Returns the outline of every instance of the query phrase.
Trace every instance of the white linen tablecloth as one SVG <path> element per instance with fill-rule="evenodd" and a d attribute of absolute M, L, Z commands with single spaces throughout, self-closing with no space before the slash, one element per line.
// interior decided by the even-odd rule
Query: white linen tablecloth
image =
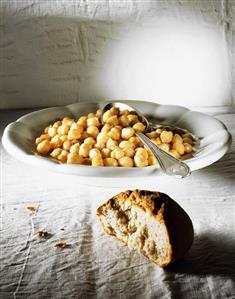
<path fill-rule="evenodd" d="M 194 172 L 190 177 L 180 180 L 160 175 L 150 179 L 146 178 L 118 180 L 105 179 L 105 181 L 84 179 L 50 172 L 21 163 L 8 155 L 1 145 L 1 201 L 0 272 L 0 299 L 13 298 L 121 298 L 189 298 L 235 298 L 235 145 L 233 141 L 231 149 L 221 160 L 204 169 Z M 137 253 L 131 251 L 114 238 L 104 235 L 95 215 L 96 207 L 110 197 L 121 191 L 137 188 L 156 190 L 165 192 L 178 202 L 189 214 L 194 224 L 195 238 L 193 246 L 184 259 L 166 270 L 161 269 Z M 2 134 L 5 125 L 27 112 L 22 110 L 0 112 Z M 221 114 L 216 117 L 224 122 L 234 137 L 235 133 L 235 114 Z M 46 230 L 50 235 L 45 239 L 38 239 L 33 235 L 39 230 Z M 72 246 L 64 249 L 55 248 L 57 242 L 67 242 Z M 35 206 L 38 210 L 31 215 L 24 209 L 30 205 Z"/>

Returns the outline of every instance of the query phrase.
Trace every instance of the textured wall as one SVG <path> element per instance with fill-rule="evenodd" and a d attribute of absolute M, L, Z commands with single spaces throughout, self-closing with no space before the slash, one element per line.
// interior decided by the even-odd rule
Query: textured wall
<path fill-rule="evenodd" d="M 192 106 L 205 105 L 231 105 L 231 75 L 230 71 L 234 48 L 232 40 L 235 25 L 233 16 L 235 12 L 235 2 L 231 0 L 197 0 L 131 1 L 51 0 L 1 0 L 0 39 L 0 108 L 11 108 L 37 106 L 60 105 L 72 102 L 110 98 L 148 99 L 154 101 Z"/>

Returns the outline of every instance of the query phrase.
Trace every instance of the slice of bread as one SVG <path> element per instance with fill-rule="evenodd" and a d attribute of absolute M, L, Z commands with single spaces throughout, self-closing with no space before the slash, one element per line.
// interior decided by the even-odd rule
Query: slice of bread
<path fill-rule="evenodd" d="M 113 235 L 126 244 L 131 249 L 137 250 L 149 259 L 161 267 L 165 267 L 171 263 L 183 257 L 192 245 L 193 239 L 193 225 L 187 213 L 172 199 L 167 195 L 163 193 L 143 190 L 135 190 L 122 192 L 111 198 L 97 209 L 97 214 L 105 232 L 110 235 Z"/>

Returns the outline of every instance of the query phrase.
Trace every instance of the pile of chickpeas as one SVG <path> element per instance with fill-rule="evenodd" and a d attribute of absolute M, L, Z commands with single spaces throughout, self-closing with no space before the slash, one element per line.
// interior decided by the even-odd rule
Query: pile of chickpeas
<path fill-rule="evenodd" d="M 65 117 L 46 127 L 43 133 L 35 139 L 37 153 L 45 156 L 49 156 L 63 163 L 97 166 L 143 167 L 157 164 L 156 159 L 152 154 L 135 135 L 136 132 L 143 132 L 146 126 L 140 121 L 135 113 L 127 110 L 120 111 L 117 107 L 113 107 L 102 115 L 102 110 L 98 110 L 94 113 L 82 116 L 76 121 L 68 117 Z M 159 129 L 146 134 L 156 145 L 178 159 L 183 159 L 193 152 L 193 140 L 190 134 L 181 135 L 166 129 Z"/>

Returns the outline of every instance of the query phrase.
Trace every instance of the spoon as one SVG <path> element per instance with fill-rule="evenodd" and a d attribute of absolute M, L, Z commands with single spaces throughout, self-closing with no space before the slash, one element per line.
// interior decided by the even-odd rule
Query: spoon
<path fill-rule="evenodd" d="M 146 127 L 144 132 L 135 132 L 136 136 L 141 140 L 143 144 L 149 148 L 154 156 L 157 160 L 161 168 L 165 174 L 176 177 L 181 178 L 187 177 L 192 173 L 188 165 L 172 156 L 166 152 L 161 149 L 150 140 L 145 134 L 146 133 L 156 129 L 156 127 L 163 127 L 158 125 L 154 125 L 148 121 L 148 120 L 142 113 L 130 106 L 126 104 L 119 102 L 112 102 L 104 106 L 102 110 L 103 114 L 104 113 L 113 107 L 117 107 L 121 110 L 127 110 L 133 112 L 137 115 L 139 119 Z M 168 125 L 167 128 L 171 129 L 176 128 Z M 182 130 L 185 134 L 185 130 L 177 128 L 178 130 Z"/>

